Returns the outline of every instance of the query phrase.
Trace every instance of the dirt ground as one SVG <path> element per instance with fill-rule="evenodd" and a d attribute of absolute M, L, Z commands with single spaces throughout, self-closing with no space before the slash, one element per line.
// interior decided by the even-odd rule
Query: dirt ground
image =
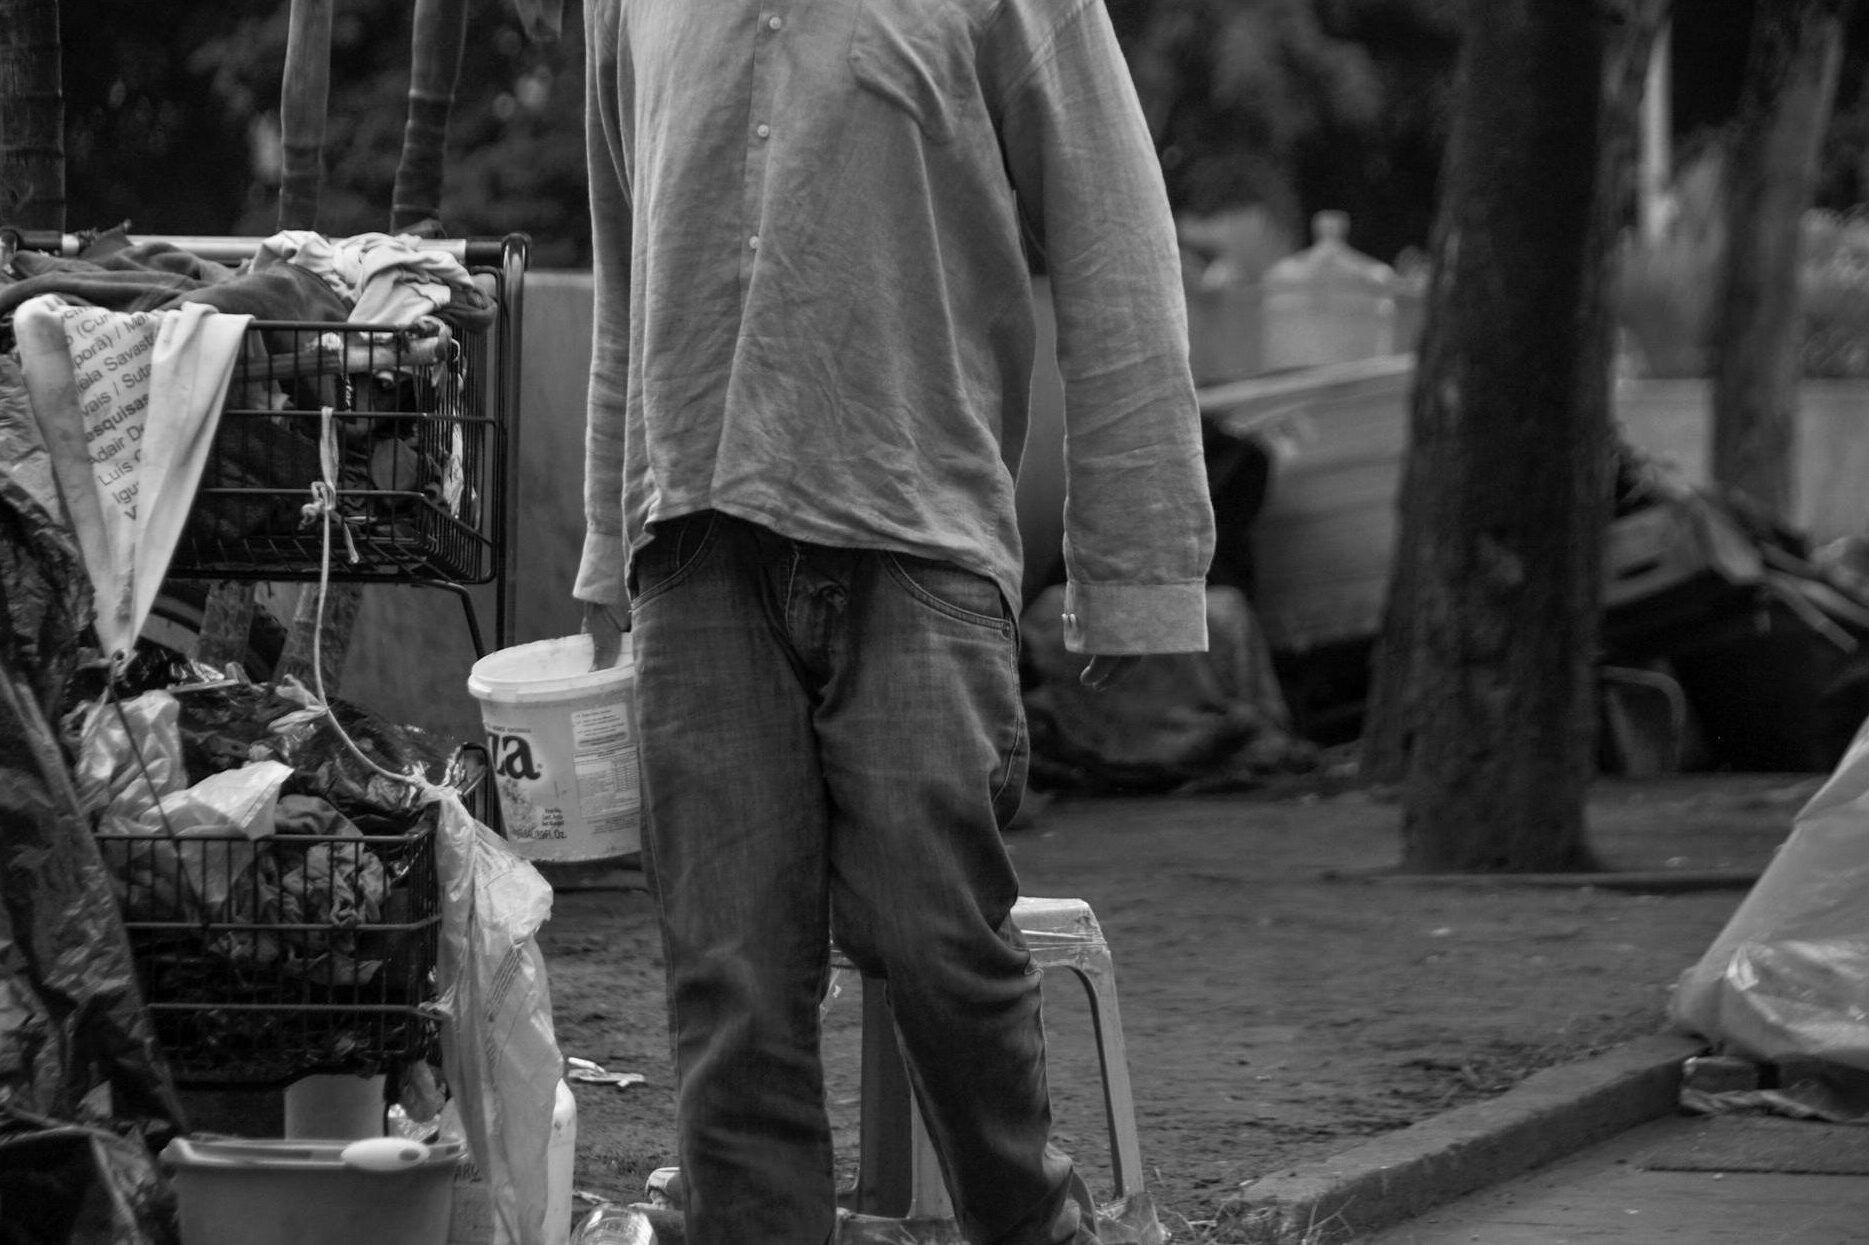
<path fill-rule="evenodd" d="M 1093 906 L 1114 952 L 1147 1181 L 1167 1227 L 1180 1241 L 1208 1236 L 1221 1204 L 1241 1184 L 1510 1087 L 1530 1073 L 1662 1028 L 1670 986 L 1704 951 L 1743 896 L 1744 888 L 1625 890 L 1622 874 L 1762 869 L 1823 775 L 1695 775 L 1645 781 L 1603 780 L 1592 793 L 1589 842 L 1610 869 L 1594 885 L 1397 878 L 1398 809 L 1366 792 L 1301 785 L 1255 795 L 1058 800 L 1009 837 L 1025 895 L 1083 897 Z M 647 896 L 613 871 L 606 887 L 574 890 L 566 877 L 543 935 L 562 1051 L 647 1078 L 631 1088 L 579 1084 L 578 1189 L 633 1201 L 653 1168 L 672 1163 L 672 1101 L 659 952 Z M 1063 976 L 1047 981 L 1046 1008 L 1056 1132 L 1101 1196 L 1110 1194 L 1107 1140 L 1084 993 Z M 827 1005 L 825 1049 L 841 1169 L 854 1173 L 860 1027 L 854 980 Z"/>

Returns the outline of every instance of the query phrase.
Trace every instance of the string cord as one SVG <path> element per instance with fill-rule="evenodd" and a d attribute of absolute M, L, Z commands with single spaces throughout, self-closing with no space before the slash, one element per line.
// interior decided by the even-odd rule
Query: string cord
<path fill-rule="evenodd" d="M 312 683 L 321 709 L 339 738 L 354 757 L 380 776 L 430 791 L 435 786 L 421 773 L 391 771 L 366 754 L 343 728 L 325 690 L 323 676 L 322 639 L 331 568 L 333 523 L 340 527 L 353 565 L 359 559 L 350 530 L 338 509 L 339 491 L 337 480 L 338 457 L 333 406 L 320 408 L 320 458 L 324 479 L 311 483 L 312 500 L 301 509 L 306 521 L 321 522 L 321 558 L 312 633 Z"/>

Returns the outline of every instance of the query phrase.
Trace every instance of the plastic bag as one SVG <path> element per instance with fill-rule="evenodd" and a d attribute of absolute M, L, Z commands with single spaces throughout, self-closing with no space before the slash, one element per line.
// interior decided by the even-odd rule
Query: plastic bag
<path fill-rule="evenodd" d="M 444 1074 L 476 1165 L 491 1188 L 498 1241 L 510 1245 L 540 1245 L 545 1239 L 548 1156 L 562 1058 L 556 1041 L 544 958 L 534 936 L 551 913 L 552 889 L 531 864 L 514 854 L 502 839 L 472 817 L 454 793 L 433 788 L 440 807 L 437 848 L 442 920 L 437 969 Z"/>
<path fill-rule="evenodd" d="M 164 691 L 151 691 L 128 701 L 99 700 L 84 709 L 78 753 L 72 774 L 81 807 L 93 815 L 102 815 L 97 827 L 101 832 L 155 834 L 163 832 L 158 806 L 163 797 L 179 792 L 188 786 L 177 725 L 180 707 L 175 698 Z"/>
<path fill-rule="evenodd" d="M 1869 727 L 1859 730 L 1831 777 L 1796 815 L 1790 836 L 1699 962 L 1681 976 L 1670 1012 L 1675 1025 L 1728 1051 L 1765 1063 L 1824 1062 L 1861 1070 L 1869 1069 L 1869 868 Z"/>
<path fill-rule="evenodd" d="M 294 772 L 283 763 L 264 761 L 210 775 L 191 785 L 185 769 L 177 698 L 154 690 L 127 702 L 100 701 L 86 710 L 73 774 L 81 803 L 96 819 L 96 832 L 108 836 L 135 835 L 151 841 L 132 850 L 111 842 L 105 852 L 122 912 L 134 919 L 227 919 L 223 908 L 237 879 L 250 868 L 255 855 L 250 845 L 215 841 L 236 833 L 253 840 L 272 834 L 277 797 Z"/>
<path fill-rule="evenodd" d="M 226 836 L 238 834 L 251 841 L 271 835 L 279 793 L 294 771 L 282 764 L 264 761 L 216 775 L 162 798 L 160 806 L 168 831 L 178 840 L 171 845 L 176 857 L 171 874 L 183 880 L 192 898 L 185 911 L 193 918 L 228 920 L 227 903 L 240 880 L 251 868 L 257 852 L 249 843 L 227 842 Z M 193 837 L 214 839 L 213 843 L 181 841 Z"/>
<path fill-rule="evenodd" d="M 425 802 L 425 787 L 382 775 L 355 756 L 333 728 L 320 702 L 309 691 L 289 680 L 275 687 L 236 683 L 190 689 L 178 697 L 182 705 L 179 725 L 190 781 L 259 759 L 278 760 L 298 771 L 287 791 L 319 795 L 329 801 L 368 834 L 403 833 Z M 392 723 L 369 711 L 334 698 L 329 709 L 350 739 L 376 764 L 392 772 L 438 777 L 445 769 L 447 754 L 418 728 Z"/>

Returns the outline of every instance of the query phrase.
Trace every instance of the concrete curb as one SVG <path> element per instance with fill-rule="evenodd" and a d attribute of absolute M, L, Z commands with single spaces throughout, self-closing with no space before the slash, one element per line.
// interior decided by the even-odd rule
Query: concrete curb
<path fill-rule="evenodd" d="M 1511 887 L 1593 889 L 1645 893 L 1682 893 L 1707 890 L 1750 889 L 1761 877 L 1761 869 L 1649 870 L 1604 871 L 1585 873 L 1405 874 L 1388 868 L 1363 870 L 1327 870 L 1319 875 L 1322 880 L 1391 886 L 1448 887 L 1471 889 L 1495 889 Z"/>
<path fill-rule="evenodd" d="M 1706 1050 L 1703 1041 L 1665 1033 L 1632 1041 L 1592 1059 L 1542 1070 L 1499 1097 L 1452 1110 L 1334 1156 L 1246 1184 L 1223 1208 L 1223 1214 L 1273 1229 L 1279 1240 L 1301 1241 L 1319 1224 L 1329 1240 L 1346 1240 L 1394 1226 L 1442 1204 L 1573 1153 L 1637 1125 L 1677 1111 L 1683 1060 Z"/>
<path fill-rule="evenodd" d="M 1762 875 L 1760 869 L 1735 869 L 1727 870 L 1695 870 L 1607 871 L 1596 873 L 1526 874 L 1398 874 L 1360 879 L 1383 885 L 1464 887 L 1470 889 L 1494 889 L 1511 886 L 1541 888 L 1585 888 L 1643 893 L 1682 893 L 1707 890 L 1750 889 Z"/>

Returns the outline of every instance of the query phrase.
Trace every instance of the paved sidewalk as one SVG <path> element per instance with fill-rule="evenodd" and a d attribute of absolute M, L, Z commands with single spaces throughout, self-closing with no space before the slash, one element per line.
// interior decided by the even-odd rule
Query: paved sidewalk
<path fill-rule="evenodd" d="M 1677 1115 L 1642 1125 L 1549 1166 L 1462 1199 L 1380 1233 L 1356 1238 L 1368 1245 L 1560 1245 L 1603 1242 L 1678 1242 L 1684 1245 L 1855 1245 L 1869 1239 L 1869 1175 L 1850 1175 L 1646 1170 L 1643 1157 L 1702 1126 L 1700 1118 Z M 1770 1121 L 1753 1119 L 1743 1126 L 1763 1131 Z"/>
<path fill-rule="evenodd" d="M 1635 1040 L 1594 1059 L 1545 1069 L 1500 1096 L 1443 1113 L 1338 1154 L 1243 1186 L 1238 1208 L 1250 1218 L 1282 1231 L 1281 1240 L 1297 1245 L 1314 1226 L 1330 1224 L 1325 1240 L 1361 1237 L 1413 1219 L 1460 1198 L 1489 1189 L 1673 1113 L 1677 1109 L 1682 1060 L 1705 1049 L 1701 1043 L 1671 1034 Z"/>
<path fill-rule="evenodd" d="M 1590 1245 L 1600 1242 L 1678 1242 L 1682 1245 L 1854 1245 L 1869 1241 L 1869 1174 L 1805 1174 L 1795 1171 L 1651 1170 L 1647 1162 L 1676 1167 L 1684 1146 L 1705 1135 L 1710 1119 L 1678 1110 L 1681 1060 L 1702 1048 L 1689 1038 L 1660 1035 L 1627 1044 L 1594 1060 L 1545 1070 L 1499 1098 L 1461 1108 L 1281 1176 L 1255 1182 L 1242 1191 L 1249 1205 L 1291 1245 L 1355 1241 L 1363 1245 Z M 1749 1156 L 1735 1166 L 1798 1166 L 1773 1159 L 1808 1147 L 1801 1128 L 1826 1128 L 1776 1116 L 1721 1116 L 1722 1153 Z M 1869 1171 L 1855 1150 L 1840 1161 L 1818 1163 L 1841 1170 Z"/>

